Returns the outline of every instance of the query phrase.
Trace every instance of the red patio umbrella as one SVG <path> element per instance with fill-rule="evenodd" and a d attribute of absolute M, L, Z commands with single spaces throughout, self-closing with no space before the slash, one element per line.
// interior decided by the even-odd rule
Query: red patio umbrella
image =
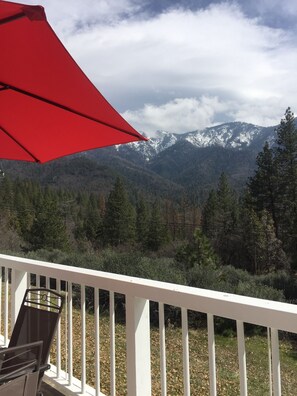
<path fill-rule="evenodd" d="M 15 3 L 0 0 L 0 51 L 1 55 L 0 68 L 0 157 L 6 159 L 22 160 L 42 163 L 65 155 L 96 148 L 146 139 L 128 124 L 105 99 L 84 74 L 63 46 L 46 20 L 44 9 L 40 6 L 31 6 Z"/>

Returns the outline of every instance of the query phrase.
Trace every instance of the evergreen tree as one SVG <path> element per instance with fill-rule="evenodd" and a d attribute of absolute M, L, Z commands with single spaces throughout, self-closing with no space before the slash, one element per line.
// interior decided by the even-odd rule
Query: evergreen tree
<path fill-rule="evenodd" d="M 93 195 L 91 195 L 87 206 L 86 211 L 85 218 L 83 222 L 83 230 L 86 237 L 92 244 L 94 244 L 99 241 L 97 241 L 98 236 L 100 233 L 102 224 L 102 221 L 99 210 L 98 203 Z"/>
<path fill-rule="evenodd" d="M 271 150 L 266 142 L 262 152 L 257 156 L 257 168 L 254 176 L 249 180 L 248 185 L 251 197 L 251 204 L 254 209 L 258 211 L 267 210 L 272 217 L 275 229 L 276 236 L 282 240 L 287 255 L 297 264 L 297 131 L 295 125 L 294 115 L 289 107 L 285 113 L 285 115 L 276 131 L 277 132 L 276 147 Z"/>
<path fill-rule="evenodd" d="M 217 191 L 211 191 L 202 212 L 202 229 L 205 234 L 210 240 L 216 252 L 219 256 L 224 264 L 234 264 L 233 262 L 237 248 L 238 232 L 237 222 L 238 218 L 238 204 L 234 192 L 230 187 L 226 175 L 222 173 L 219 180 Z"/>
<path fill-rule="evenodd" d="M 135 212 L 134 208 L 129 201 L 123 182 L 118 177 L 112 190 L 109 195 L 106 205 L 105 213 L 103 221 L 103 233 L 102 237 L 105 244 L 109 244 L 115 246 L 129 242 L 133 242 L 135 239 Z"/>
<path fill-rule="evenodd" d="M 176 259 L 179 264 L 183 266 L 184 270 L 188 271 L 196 267 L 202 266 L 203 267 L 210 267 L 215 268 L 219 261 L 217 256 L 213 249 L 209 240 L 202 232 L 200 229 L 196 229 L 194 233 L 194 237 L 192 241 L 180 247 L 176 255 Z"/>
<path fill-rule="evenodd" d="M 275 230 L 272 218 L 268 211 L 264 210 L 258 213 L 249 208 L 245 208 L 242 214 L 241 219 L 242 239 L 243 243 L 242 250 L 246 256 L 247 262 L 245 268 L 255 274 L 261 274 L 281 269 L 288 269 L 289 265 L 288 260 L 283 250 L 281 241 L 276 237 Z"/>
<path fill-rule="evenodd" d="M 138 202 L 136 208 L 136 238 L 137 242 L 144 246 L 146 245 L 148 236 L 149 228 L 149 215 L 148 208 L 145 202 L 143 197 L 141 197 Z"/>
<path fill-rule="evenodd" d="M 274 152 L 271 148 L 270 149 L 267 141 L 262 150 L 258 155 L 256 161 L 257 168 L 254 176 L 250 178 L 247 185 L 250 192 L 250 196 L 252 197 L 251 204 L 257 211 L 268 210 L 272 217 L 275 227 L 277 236 L 279 231 L 278 211 L 280 198 L 279 195 L 280 192 L 279 187 L 279 174 Z"/>
<path fill-rule="evenodd" d="M 34 217 L 34 210 L 22 185 L 18 185 L 16 192 L 15 190 L 14 203 L 14 207 L 17 215 L 18 227 L 20 235 L 24 236 L 30 229 L 32 225 Z"/>
<path fill-rule="evenodd" d="M 56 201 L 49 197 L 45 196 L 39 206 L 31 228 L 26 235 L 26 239 L 29 244 L 31 249 L 35 250 L 43 248 L 46 249 L 58 249 L 65 250 L 67 247 L 68 241 L 64 219 L 60 215 L 59 209 Z"/>
<path fill-rule="evenodd" d="M 13 184 L 10 178 L 6 176 L 3 178 L 1 178 L 0 198 L 0 205 L 2 212 L 9 212 L 11 209 L 12 204 L 13 200 Z"/>
<path fill-rule="evenodd" d="M 203 209 L 202 214 L 202 230 L 205 235 L 209 238 L 211 239 L 215 239 L 217 234 L 217 227 L 216 229 L 217 224 L 216 224 L 218 209 L 218 200 L 216 192 L 213 190 L 211 190 L 208 197 Z"/>
<path fill-rule="evenodd" d="M 296 254 L 297 236 L 296 224 L 297 220 L 297 130 L 295 125 L 294 114 L 289 107 L 285 113 L 285 118 L 281 120 L 280 126 L 277 129 L 277 145 L 276 158 L 279 174 L 279 186 L 281 193 L 281 205 L 280 209 L 281 227 L 281 236 L 290 251 Z"/>
<path fill-rule="evenodd" d="M 160 207 L 158 203 L 155 203 L 152 208 L 151 213 L 151 218 L 150 218 L 148 234 L 147 241 L 147 245 L 148 249 L 155 251 L 157 251 L 167 240 L 168 235 L 167 234 L 167 230 L 164 223 L 163 224 L 160 209 Z"/>

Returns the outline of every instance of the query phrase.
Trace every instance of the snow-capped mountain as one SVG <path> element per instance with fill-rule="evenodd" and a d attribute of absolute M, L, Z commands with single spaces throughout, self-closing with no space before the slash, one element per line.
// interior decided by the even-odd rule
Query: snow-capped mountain
<path fill-rule="evenodd" d="M 267 128 L 265 128 L 251 124 L 239 122 L 235 122 L 233 123 L 228 123 L 220 125 L 214 127 L 210 127 L 200 131 L 189 132 L 184 135 L 184 139 L 193 144 L 194 146 L 201 147 L 218 146 L 226 148 L 233 148 L 242 149 L 250 146 L 258 139 L 262 137 Z M 268 136 L 265 132 L 265 138 Z"/>
<path fill-rule="evenodd" d="M 117 146 L 117 151 L 122 152 L 131 151 L 131 149 L 137 153 L 146 160 L 148 161 L 155 156 L 166 149 L 172 146 L 184 136 L 164 131 L 157 131 L 157 137 L 149 138 L 148 142 L 137 142 L 129 143 L 124 146 L 121 145 Z"/>
<path fill-rule="evenodd" d="M 272 142 L 275 134 L 275 127 L 263 127 L 242 122 L 232 122 L 223 124 L 216 126 L 181 134 L 177 134 L 164 131 L 158 131 L 155 137 L 150 138 L 148 142 L 141 142 L 131 143 L 124 146 L 118 146 L 118 151 L 127 153 L 132 151 L 135 152 L 147 161 L 149 161 L 163 151 L 174 145 L 178 142 L 185 141 L 198 148 L 210 147 L 213 146 L 241 150 L 248 148 L 254 148 L 259 151 L 263 148 L 265 141 Z"/>
<path fill-rule="evenodd" d="M 172 200 L 179 200 L 185 193 L 192 195 L 193 202 L 202 202 L 206 199 L 210 189 L 215 188 L 222 172 L 226 174 L 232 186 L 239 190 L 244 187 L 248 178 L 253 174 L 256 164 L 256 156 L 262 150 L 264 143 L 268 140 L 272 145 L 275 134 L 275 127 L 266 128 L 246 123 L 234 122 L 180 134 L 163 131 L 159 131 L 148 141 L 91 150 L 45 164 L 40 173 L 40 167 L 34 168 L 34 164 L 11 161 L 5 161 L 5 173 L 17 178 L 34 179 L 45 185 L 88 191 L 94 191 L 107 194 L 110 190 L 117 176 L 125 179 L 132 193 L 143 192 L 153 199 L 160 197 Z"/>

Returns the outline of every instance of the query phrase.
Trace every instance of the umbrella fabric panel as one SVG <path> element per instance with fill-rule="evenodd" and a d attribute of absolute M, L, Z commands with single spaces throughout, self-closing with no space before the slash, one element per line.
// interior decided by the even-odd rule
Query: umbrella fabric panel
<path fill-rule="evenodd" d="M 0 72 L 0 104 L 1 108 L 0 127 L 4 136 L 0 137 L 0 157 L 42 162 L 65 155 L 94 148 L 146 139 L 124 120 L 106 100 L 84 74 L 63 46 L 46 20 L 43 8 L 39 6 L 30 6 L 14 3 L 0 1 L 0 49 L 1 53 Z"/>
<path fill-rule="evenodd" d="M 98 124 L 94 121 L 83 118 L 74 113 L 68 112 L 41 101 L 33 104 L 34 99 L 9 90 L 1 93 L 0 98 L 0 103 L 1 113 L 6 114 L 5 121 L 1 120 L 1 127 L 6 131 L 14 130 L 13 138 L 9 139 L 5 133 L 0 134 L 0 157 L 20 160 L 44 162 L 66 155 L 95 148 L 126 143 L 138 140 L 136 137 L 125 134 L 115 129 L 105 125 L 100 125 L 100 130 L 98 133 Z M 14 106 L 15 112 L 8 111 Z M 15 153 L 12 152 L 15 147 Z"/>
<path fill-rule="evenodd" d="M 7 18 L 24 11 L 21 11 L 21 6 L 20 4 L 11 2 L 1 1 L 0 16 L 0 21 Z"/>
<path fill-rule="evenodd" d="M 0 42 L 0 52 L 3 56 L 3 60 L 0 65 L 0 81 L 10 86 L 29 92 L 57 103 L 65 105 L 69 108 L 124 130 L 139 135 L 111 106 L 88 79 L 71 57 L 57 37 L 45 19 L 37 19 L 35 9 L 35 18 L 31 19 L 26 15 L 32 15 L 26 11 L 25 17 L 0 25 L 0 33 L 3 38 Z M 40 11 L 40 17 L 44 16 L 43 7 L 32 7 Z M 32 8 L 21 6 L 19 12 Z M 16 13 L 15 3 L 13 8 Z"/>

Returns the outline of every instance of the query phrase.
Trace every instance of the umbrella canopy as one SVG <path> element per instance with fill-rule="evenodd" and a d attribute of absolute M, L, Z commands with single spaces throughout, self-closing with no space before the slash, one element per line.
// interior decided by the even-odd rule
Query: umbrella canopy
<path fill-rule="evenodd" d="M 105 99 L 89 80 L 63 46 L 46 20 L 44 9 L 40 6 L 31 6 L 15 3 L 0 0 L 0 51 L 1 55 L 0 68 L 0 158 L 36 162 L 45 162 L 65 155 L 96 148 L 146 139 L 128 124 Z"/>

